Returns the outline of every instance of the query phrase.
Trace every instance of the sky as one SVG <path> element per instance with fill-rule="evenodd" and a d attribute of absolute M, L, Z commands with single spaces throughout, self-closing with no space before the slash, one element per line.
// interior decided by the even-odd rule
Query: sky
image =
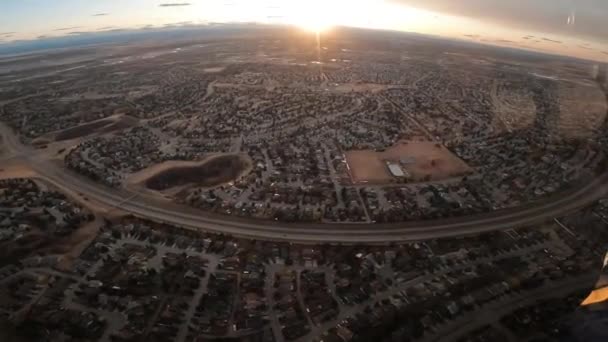
<path fill-rule="evenodd" d="M 214 22 L 253 22 L 277 24 L 290 24 L 311 30 L 327 30 L 334 26 L 349 26 L 407 31 L 475 41 L 482 43 L 522 48 L 604 61 L 608 60 L 608 0 L 375 0 L 180 0 L 176 1 L 160 0 L 0 0 L 0 44 L 8 44 L 17 40 L 29 40 L 119 29 L 142 29 L 172 25 L 199 25 Z"/>

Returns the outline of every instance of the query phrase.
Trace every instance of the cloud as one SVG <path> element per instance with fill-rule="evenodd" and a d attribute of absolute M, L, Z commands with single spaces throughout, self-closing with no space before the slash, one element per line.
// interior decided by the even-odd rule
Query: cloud
<path fill-rule="evenodd" d="M 163 26 L 187 26 L 192 25 L 195 23 L 192 21 L 181 21 L 183 22 L 178 22 L 166 24 Z"/>
<path fill-rule="evenodd" d="M 192 4 L 190 3 L 163 3 L 158 6 L 160 7 L 174 7 L 189 6 Z"/>
<path fill-rule="evenodd" d="M 550 39 L 545 37 L 540 38 L 545 41 L 558 44 L 562 44 L 562 41 Z"/>
<path fill-rule="evenodd" d="M 78 26 L 74 26 L 76 27 L 67 27 L 55 29 L 54 31 L 65 31 L 77 29 L 82 27 Z"/>
<path fill-rule="evenodd" d="M 0 32 L 0 37 L 7 38 L 9 38 L 13 36 L 16 32 L 2 32 L 1 34 Z"/>
<path fill-rule="evenodd" d="M 92 15 L 94 17 L 106 16 L 110 14 L 108 13 L 97 13 Z"/>
<path fill-rule="evenodd" d="M 608 25 L 605 24 L 608 17 L 608 1 L 604 0 L 487 0 L 388 0 L 396 3 L 451 15 L 470 18 L 481 21 L 519 29 L 549 32 L 553 35 L 558 35 L 583 38 L 598 41 L 608 41 Z"/>
<path fill-rule="evenodd" d="M 106 26 L 104 27 L 98 28 L 97 31 L 109 30 L 112 29 L 116 28 L 116 26 Z"/>
<path fill-rule="evenodd" d="M 36 38 L 38 39 L 42 39 L 49 38 L 49 36 L 47 35 L 41 35 Z"/>

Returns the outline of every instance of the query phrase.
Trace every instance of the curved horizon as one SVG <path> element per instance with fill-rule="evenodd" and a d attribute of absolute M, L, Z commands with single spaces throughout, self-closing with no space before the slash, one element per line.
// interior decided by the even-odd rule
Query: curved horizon
<path fill-rule="evenodd" d="M 28 42 L 43 42 L 53 39 L 119 31 L 175 28 L 206 25 L 213 23 L 240 23 L 285 24 L 307 29 L 325 29 L 337 26 L 414 32 L 499 46 L 510 47 L 599 61 L 608 61 L 608 33 L 604 25 L 597 25 L 603 13 L 608 13 L 608 3 L 589 0 L 576 2 L 568 1 L 539 1 L 532 3 L 519 0 L 508 4 L 495 0 L 486 1 L 466 0 L 456 5 L 451 2 L 442 0 L 425 1 L 417 0 L 328 0 L 324 1 L 284 0 L 240 0 L 224 1 L 196 0 L 185 2 L 151 1 L 134 0 L 91 3 L 72 0 L 55 1 L 39 0 L 14 1 L 10 0 L 0 3 L 0 12 L 8 13 L 7 19 L 0 23 L 0 45 L 8 46 Z"/>

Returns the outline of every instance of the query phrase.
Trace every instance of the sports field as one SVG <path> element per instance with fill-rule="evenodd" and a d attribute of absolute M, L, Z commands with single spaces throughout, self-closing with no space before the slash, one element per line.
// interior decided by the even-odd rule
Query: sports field
<path fill-rule="evenodd" d="M 386 164 L 388 162 L 399 163 L 403 160 L 408 160 L 408 163 L 401 164 L 401 168 L 411 175 L 410 181 L 423 181 L 427 179 L 438 180 L 465 175 L 473 171 L 468 165 L 442 145 L 431 142 L 409 142 L 403 141 L 383 151 L 363 150 L 349 151 L 345 153 L 351 179 L 354 184 L 368 183 L 377 184 L 391 183 L 397 180 L 389 171 Z"/>

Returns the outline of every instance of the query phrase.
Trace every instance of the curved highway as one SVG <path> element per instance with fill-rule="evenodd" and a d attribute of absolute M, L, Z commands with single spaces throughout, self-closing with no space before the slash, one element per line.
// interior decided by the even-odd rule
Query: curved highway
<path fill-rule="evenodd" d="M 295 224 L 239 218 L 204 212 L 193 208 L 168 202 L 149 195 L 140 194 L 127 190 L 109 188 L 91 181 L 64 168 L 37 157 L 35 151 L 21 144 L 16 136 L 4 125 L 0 124 L 0 133 L 4 139 L 3 143 L 13 156 L 23 161 L 44 179 L 60 187 L 82 194 L 92 200 L 154 221 L 172 224 L 195 230 L 201 230 L 259 239 L 282 240 L 310 243 L 383 243 L 465 235 L 496 230 L 520 227 L 538 223 L 584 207 L 605 195 L 608 187 L 608 172 L 576 189 L 542 201 L 516 208 L 495 211 L 490 213 L 458 218 L 388 224 L 322 224 L 318 223 L 304 224 Z"/>

